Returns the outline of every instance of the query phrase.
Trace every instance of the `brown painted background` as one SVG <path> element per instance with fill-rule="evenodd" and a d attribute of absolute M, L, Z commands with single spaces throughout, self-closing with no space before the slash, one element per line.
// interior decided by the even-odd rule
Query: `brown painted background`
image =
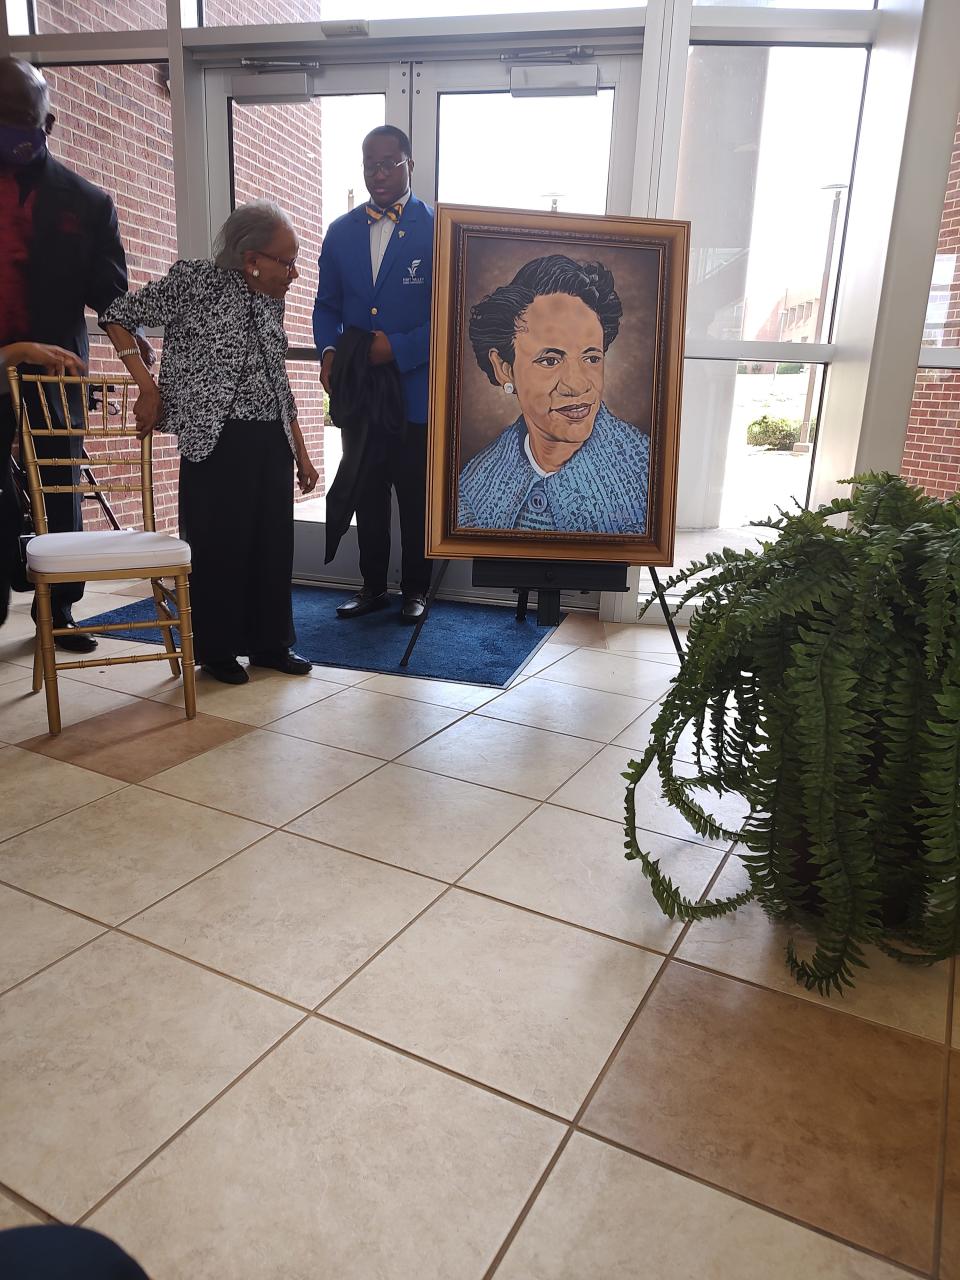
<path fill-rule="evenodd" d="M 588 241 L 548 239 L 512 235 L 492 236 L 473 233 L 467 237 L 465 303 L 462 317 L 461 394 L 459 416 L 460 468 L 516 419 L 519 413 L 518 398 L 491 384 L 476 362 L 468 335 L 470 308 L 511 279 L 526 262 L 556 252 L 579 262 L 600 262 L 613 273 L 616 289 L 624 309 L 619 334 L 607 350 L 603 399 L 613 414 L 649 432 L 652 421 L 657 304 L 659 285 L 659 250 L 642 246 L 610 246 Z"/>

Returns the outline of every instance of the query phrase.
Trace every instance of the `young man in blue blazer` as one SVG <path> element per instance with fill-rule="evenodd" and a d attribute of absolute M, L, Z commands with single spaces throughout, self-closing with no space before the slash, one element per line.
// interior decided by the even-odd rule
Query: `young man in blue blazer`
<path fill-rule="evenodd" d="M 407 422 L 403 433 L 388 432 L 371 423 L 357 495 L 356 516 L 363 590 L 336 610 L 341 618 L 356 618 L 386 606 L 390 550 L 391 488 L 396 489 L 401 522 L 403 619 L 413 623 L 423 614 L 432 568 L 425 555 L 426 435 L 434 211 L 411 194 L 413 166 L 409 139 L 402 130 L 388 125 L 373 130 L 363 141 L 363 171 L 371 201 L 336 220 L 327 231 L 319 261 L 319 285 L 313 315 L 315 343 L 322 354 L 321 381 L 328 394 L 339 334 L 352 327 L 374 332 L 369 355 L 370 365 L 396 363 L 403 391 Z"/>

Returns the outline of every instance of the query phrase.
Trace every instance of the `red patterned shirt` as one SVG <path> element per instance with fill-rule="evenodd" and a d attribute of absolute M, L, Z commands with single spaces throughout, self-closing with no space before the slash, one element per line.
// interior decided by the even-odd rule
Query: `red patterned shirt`
<path fill-rule="evenodd" d="M 30 250 L 33 233 L 33 218 L 36 190 L 35 186 L 26 187 L 15 172 L 8 169 L 0 169 L 0 346 L 29 339 L 28 271 Z"/>

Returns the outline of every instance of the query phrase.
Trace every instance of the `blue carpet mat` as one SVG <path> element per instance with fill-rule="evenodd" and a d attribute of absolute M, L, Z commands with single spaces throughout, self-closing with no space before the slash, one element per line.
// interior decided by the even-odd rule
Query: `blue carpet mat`
<path fill-rule="evenodd" d="M 293 608 L 298 652 L 316 664 L 503 687 L 532 653 L 554 630 L 536 626 L 535 609 L 524 622 L 517 622 L 512 608 L 436 600 L 407 669 L 398 666 L 414 628 L 399 621 L 400 597 L 391 597 L 391 607 L 351 622 L 336 618 L 335 607 L 352 596 L 352 592 L 321 588 L 293 586 Z M 148 625 L 155 617 L 152 599 L 146 598 L 85 621 L 91 627 L 100 623 L 144 621 L 144 628 L 129 631 L 118 637 L 141 643 L 163 643 L 159 630 Z"/>

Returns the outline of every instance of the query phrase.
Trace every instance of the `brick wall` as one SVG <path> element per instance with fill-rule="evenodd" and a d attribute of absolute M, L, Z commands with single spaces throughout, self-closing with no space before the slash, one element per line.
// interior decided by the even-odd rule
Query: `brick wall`
<path fill-rule="evenodd" d="M 279 22 L 318 21 L 321 16 L 321 0 L 203 0 L 204 26 L 251 25 Z"/>
<path fill-rule="evenodd" d="M 40 33 L 109 31 L 158 29 L 166 26 L 166 0 L 35 0 L 36 27 Z"/>
<path fill-rule="evenodd" d="M 960 373 L 943 370 L 919 370 L 917 378 L 901 468 L 903 475 L 935 497 L 947 497 L 960 490 Z M 956 260 L 941 339 L 942 345 L 956 349 L 960 344 L 960 119 L 958 125 L 938 243 L 938 254 L 956 254 Z"/>
<path fill-rule="evenodd" d="M 40 33 L 161 29 L 166 26 L 166 0 L 36 0 L 36 24 Z M 320 19 L 321 0 L 203 0 L 204 23 L 208 26 L 251 25 L 276 22 L 315 21 Z"/>
<path fill-rule="evenodd" d="M 272 199 L 291 217 L 300 241 L 298 260 L 299 279 L 295 281 L 287 297 L 286 329 L 291 346 L 313 347 L 312 312 L 318 277 L 317 263 L 321 239 L 321 104 L 317 101 L 305 104 L 263 105 L 234 105 L 233 115 L 235 200 L 239 204 L 261 197 Z M 321 474 L 318 490 L 324 491 L 322 398 L 317 364 L 293 363 L 287 366 L 298 405 L 300 426 L 311 457 Z"/>
<path fill-rule="evenodd" d="M 50 149 L 62 162 L 109 192 L 116 203 L 132 288 L 164 273 L 177 258 L 170 101 L 163 66 L 147 65 L 80 66 L 45 69 L 57 122 Z M 157 528 L 172 530 L 177 526 L 175 479 L 179 456 L 170 437 L 158 436 L 155 445 Z M 93 374 L 125 372 L 105 339 L 92 343 L 90 368 Z M 141 510 L 135 495 L 114 494 L 109 499 L 121 524 L 139 524 Z M 90 502 L 84 506 L 87 528 L 105 527 L 105 520 Z M 89 443 L 92 457 L 110 447 Z M 38 2 L 38 21 L 44 8 L 54 9 Z"/>
<path fill-rule="evenodd" d="M 63 162 L 108 191 L 116 202 L 132 288 L 164 273 L 177 257 L 170 98 L 163 66 L 144 64 L 50 68 L 45 70 L 58 123 L 50 148 Z M 315 288 L 320 221 L 320 103 L 300 106 L 238 108 L 235 126 L 237 203 L 263 195 L 275 200 L 291 215 L 301 239 L 302 279 L 295 284 L 289 299 L 288 332 L 292 345 L 312 345 L 310 315 Z M 41 32 L 146 29 L 165 25 L 165 0 L 36 0 L 37 27 Z M 205 18 L 209 26 L 317 19 L 320 0 L 205 0 Z M 315 364 L 291 364 L 291 379 L 301 412 L 301 426 L 315 462 L 322 474 L 323 406 Z M 155 491 L 158 529 L 176 530 L 178 451 L 169 437 L 158 436 L 155 445 Z M 108 343 L 93 342 L 90 368 L 94 374 L 123 372 Z M 116 494 L 110 502 L 123 525 L 140 521 L 137 498 Z M 84 511 L 88 527 L 98 527 L 105 522 L 95 507 L 88 503 Z"/>

